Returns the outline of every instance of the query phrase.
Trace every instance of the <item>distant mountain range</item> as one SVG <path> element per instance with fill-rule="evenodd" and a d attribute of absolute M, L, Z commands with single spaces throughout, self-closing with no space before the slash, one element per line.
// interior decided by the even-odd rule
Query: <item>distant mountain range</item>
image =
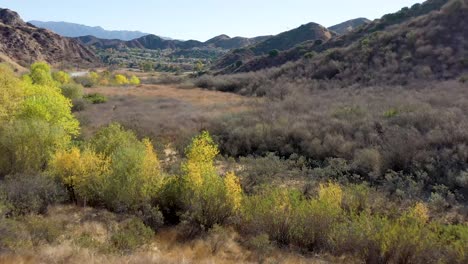
<path fill-rule="evenodd" d="M 97 63 L 99 60 L 92 51 L 75 40 L 63 37 L 45 29 L 35 27 L 34 25 L 24 22 L 16 12 L 8 9 L 0 9 L 0 62 L 5 62 L 10 64 L 16 68 L 20 65 L 27 66 L 33 62 L 42 60 L 54 64 L 66 62 L 70 65 Z"/>
<path fill-rule="evenodd" d="M 171 49 L 174 50 L 178 49 L 187 50 L 197 48 L 202 49 L 217 48 L 226 50 L 235 49 L 258 43 L 272 37 L 270 36 L 265 36 L 250 38 L 236 37 L 232 38 L 226 35 L 221 35 L 213 38 L 205 42 L 202 42 L 194 40 L 183 41 L 177 40 L 167 40 L 155 35 L 148 35 L 128 41 L 124 41 L 115 39 L 111 40 L 98 38 L 93 36 L 89 36 L 77 37 L 76 39 L 85 45 L 103 49 L 110 48 L 114 48 L 118 49 L 125 48 L 150 49 L 155 50 Z"/>
<path fill-rule="evenodd" d="M 62 36 L 69 37 L 78 37 L 91 35 L 92 36 L 103 39 L 108 39 L 131 40 L 145 36 L 150 34 L 137 31 L 115 30 L 106 30 L 99 26 L 95 27 L 88 26 L 74 23 L 64 22 L 46 22 L 33 20 L 28 22 L 38 27 L 48 29 Z M 171 38 L 161 37 L 164 39 L 169 39 Z"/>

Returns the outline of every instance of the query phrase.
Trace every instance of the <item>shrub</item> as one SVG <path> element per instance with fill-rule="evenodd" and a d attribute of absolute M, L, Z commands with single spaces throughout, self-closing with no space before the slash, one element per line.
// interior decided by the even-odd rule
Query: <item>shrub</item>
<path fill-rule="evenodd" d="M 82 98 L 80 98 L 72 100 L 72 112 L 77 112 L 84 111 L 86 109 L 88 101 Z"/>
<path fill-rule="evenodd" d="M 11 219 L 0 219 L 0 247 L 4 250 L 11 250 L 11 251 L 31 248 L 32 244 L 29 233 L 23 224 L 18 221 Z"/>
<path fill-rule="evenodd" d="M 69 192 L 70 200 L 76 202 L 82 200 L 86 206 L 86 202 L 95 203 L 102 201 L 101 193 L 106 180 L 110 172 L 110 160 L 103 155 L 97 154 L 88 148 L 82 151 L 75 147 L 69 151 L 61 150 L 55 153 L 50 162 L 48 169 L 49 173 L 63 184 Z"/>
<path fill-rule="evenodd" d="M 148 227 L 140 220 L 136 218 L 123 223 L 116 232 L 111 235 L 111 241 L 114 247 L 120 252 L 129 253 L 148 242 L 153 238 L 154 232 Z"/>
<path fill-rule="evenodd" d="M 88 94 L 83 97 L 86 100 L 93 104 L 99 104 L 106 103 L 108 99 L 107 98 L 107 97 L 101 94 L 97 93 L 91 93 L 93 94 Z"/>
<path fill-rule="evenodd" d="M 63 71 L 59 71 L 57 72 L 53 72 L 52 75 L 53 79 L 57 82 L 62 85 L 65 85 L 70 84 L 71 80 L 71 78 L 69 74 Z"/>
<path fill-rule="evenodd" d="M 331 231 L 332 224 L 338 220 L 342 214 L 341 206 L 342 192 L 340 187 L 335 184 L 329 184 L 327 185 L 321 185 L 318 192 L 320 196 L 311 200 L 305 198 L 302 194 L 297 191 L 277 188 L 269 188 L 264 190 L 260 193 L 246 198 L 243 208 L 243 220 L 241 228 L 245 232 L 256 234 L 266 233 L 272 239 L 281 244 L 287 245 L 292 244 L 302 248 L 311 249 L 320 248 L 326 246 L 328 236 Z"/>
<path fill-rule="evenodd" d="M 146 139 L 139 141 L 133 132 L 125 131 L 119 124 L 111 124 L 111 125 L 99 131 L 90 142 L 92 147 L 99 153 L 111 159 L 110 170 L 110 174 L 106 179 L 105 184 L 100 192 L 107 207 L 115 211 L 137 210 L 142 205 L 150 202 L 152 198 L 156 196 L 163 183 L 163 177 L 160 170 L 160 164 L 151 142 Z"/>
<path fill-rule="evenodd" d="M 187 161 L 183 165 L 184 174 L 183 181 L 183 194 L 184 208 L 186 212 L 185 216 L 187 220 L 195 224 L 208 229 L 212 227 L 216 224 L 222 224 L 227 222 L 240 208 L 240 204 L 242 197 L 242 191 L 237 176 L 233 173 L 228 173 L 224 180 L 219 176 L 214 165 L 214 159 L 218 153 L 217 148 L 208 132 L 204 132 L 192 139 L 192 142 L 186 150 Z"/>
<path fill-rule="evenodd" d="M 46 219 L 41 216 L 27 216 L 25 219 L 25 225 L 30 235 L 33 246 L 37 246 L 46 243 L 51 244 L 57 241 L 59 237 L 62 233 L 64 227 L 62 223 L 56 220 Z"/>
<path fill-rule="evenodd" d="M 268 52 L 270 58 L 271 57 L 277 57 L 279 54 L 279 50 L 275 49 Z"/>
<path fill-rule="evenodd" d="M 11 206 L 8 211 L 10 215 L 24 215 L 32 213 L 45 213 L 49 205 L 59 203 L 65 200 L 65 190 L 50 178 L 46 176 L 38 174 L 19 174 L 7 176 L 2 184 L 1 188 L 5 194 L 5 199 Z"/>
<path fill-rule="evenodd" d="M 113 80 L 116 85 L 125 85 L 129 84 L 129 81 L 125 75 L 120 74 L 116 74 L 114 77 L 114 80 Z"/>
<path fill-rule="evenodd" d="M 137 76 L 133 75 L 132 75 L 129 81 L 129 84 L 134 85 L 139 85 L 141 83 L 139 78 Z"/>
<path fill-rule="evenodd" d="M 29 77 L 30 77 L 33 84 L 49 86 L 53 86 L 55 85 L 54 81 L 52 77 L 50 66 L 47 63 L 43 62 L 37 62 L 33 64 L 32 64 L 30 68 L 30 72 Z"/>
<path fill-rule="evenodd" d="M 78 77 L 74 77 L 74 82 L 81 85 L 86 88 L 90 88 L 95 86 L 96 84 L 93 79 L 92 79 L 88 76 L 80 76 Z"/>
<path fill-rule="evenodd" d="M 46 166 L 47 162 L 53 153 L 59 149 L 64 148 L 70 141 L 70 136 L 61 127 L 55 126 L 43 121 L 33 119 L 31 120 L 20 120 L 12 122 L 0 128 L 0 151 L 3 155 L 0 155 L 0 175 L 4 175 L 25 172 L 37 172 L 42 170 Z"/>
<path fill-rule="evenodd" d="M 69 99 L 73 100 L 82 98 L 83 94 L 83 86 L 79 84 L 65 84 L 61 86 L 60 87 L 61 90 L 63 95 Z"/>

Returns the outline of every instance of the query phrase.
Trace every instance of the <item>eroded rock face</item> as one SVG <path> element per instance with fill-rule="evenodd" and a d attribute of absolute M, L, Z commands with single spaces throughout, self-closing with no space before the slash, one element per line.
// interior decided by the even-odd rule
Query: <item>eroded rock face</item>
<path fill-rule="evenodd" d="M 86 64 L 98 63 L 96 55 L 88 48 L 82 45 L 75 40 L 62 37 L 50 31 L 44 29 L 40 29 L 30 24 L 24 22 L 17 13 L 8 9 L 0 9 L 0 52 L 14 61 L 21 65 L 26 66 L 36 61 L 45 61 L 51 64 L 71 64 L 68 66 L 76 66 Z"/>

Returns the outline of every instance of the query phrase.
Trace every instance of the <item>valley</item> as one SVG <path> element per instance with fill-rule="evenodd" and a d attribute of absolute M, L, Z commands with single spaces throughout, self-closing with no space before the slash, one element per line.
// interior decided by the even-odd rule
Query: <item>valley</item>
<path fill-rule="evenodd" d="M 360 16 L 329 27 L 309 21 L 275 34 L 255 37 L 232 37 L 222 33 L 205 41 L 170 38 L 135 30 L 112 30 L 65 22 L 26 21 L 14 10 L 0 8 L 0 186 L 0 263 L 341 263 L 397 264 L 468 263 L 468 68 L 468 0 L 426 0 L 371 20 Z M 214 29 L 218 22 L 227 30 L 239 29 L 252 14 L 243 9 L 236 21 L 213 20 L 217 14 L 206 15 L 216 4 L 196 3 L 197 20 L 181 17 L 166 23 L 167 27 L 200 23 L 209 18 Z M 126 7 L 144 13 L 143 6 L 162 16 L 155 7 L 175 8 L 173 3 L 141 3 Z M 131 27 L 140 14 L 125 11 L 119 18 Z M 325 7 L 330 3 L 302 4 L 320 18 L 315 5 Z M 62 3 L 50 12 L 69 12 L 70 3 Z M 33 6 L 24 5 L 21 12 L 29 19 Z M 211 28 L 199 28 L 198 34 L 212 33 Z M 93 10 L 84 15 L 94 25 Z M 297 15 L 284 13 L 281 20 L 292 19 Z M 272 2 L 262 12 L 277 10 Z M 105 5 L 103 16 L 112 18 Z M 101 3 L 95 3 L 95 10 L 101 10 Z M 254 18 L 266 17 L 257 11 Z M 176 6 L 181 13 L 188 7 Z"/>

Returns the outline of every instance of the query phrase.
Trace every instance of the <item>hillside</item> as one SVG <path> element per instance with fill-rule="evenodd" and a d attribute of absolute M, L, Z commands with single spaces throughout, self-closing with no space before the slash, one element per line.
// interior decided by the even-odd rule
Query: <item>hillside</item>
<path fill-rule="evenodd" d="M 464 33 L 458 22 L 464 23 L 466 19 L 462 17 L 451 18 L 448 16 L 438 16 L 442 24 L 438 24 L 434 21 L 428 21 L 432 18 L 427 18 L 431 12 L 440 10 L 449 0 L 430 0 L 420 4 L 416 4 L 409 8 L 404 8 L 395 13 L 385 15 L 381 18 L 364 25 L 358 29 L 344 35 L 334 37 L 328 41 L 321 43 L 313 42 L 305 43 L 292 49 L 282 52 L 275 58 L 257 57 L 248 61 L 237 67 L 224 68 L 213 68 L 220 73 L 228 73 L 258 71 L 264 69 L 280 66 L 288 62 L 294 62 L 307 57 L 306 60 L 297 63 L 304 65 L 311 65 L 311 62 L 317 61 L 328 53 L 337 54 L 333 49 L 338 49 L 340 54 L 350 54 L 346 62 L 348 68 L 351 65 L 366 65 L 373 62 L 371 59 L 357 62 L 356 59 L 369 52 L 373 56 L 379 51 L 369 51 L 368 48 L 379 48 L 367 46 L 365 51 L 358 51 L 354 49 L 362 43 L 366 45 L 372 40 L 372 45 L 382 46 L 380 48 L 387 49 L 391 49 L 391 52 L 399 54 L 399 58 L 394 58 L 400 60 L 408 54 L 415 54 L 414 45 L 405 45 L 401 46 L 397 38 L 408 38 L 402 33 L 419 32 L 413 38 L 413 42 L 424 32 L 430 35 L 439 33 L 445 35 L 447 43 L 439 43 L 440 39 L 432 37 L 424 42 L 418 40 L 418 44 L 428 44 L 443 45 L 456 46 L 458 42 L 463 42 L 463 38 L 458 40 L 458 35 Z M 321 71 L 318 69 L 309 69 L 308 74 L 314 75 L 313 71 Z M 417 22 L 423 19 L 430 25 L 423 25 Z M 452 27 L 460 28 L 460 32 L 453 31 Z M 324 63 L 327 65 L 328 61 L 322 60 L 317 64 Z M 380 54 L 378 60 L 382 60 L 384 55 Z M 388 46 L 388 42 L 393 42 L 393 47 Z M 454 32 L 454 34 L 444 34 L 444 32 Z M 216 65 L 223 62 L 221 59 Z M 459 20 L 461 21 L 452 21 L 453 19 Z M 458 50 L 460 47 L 453 47 Z M 406 27 L 411 27 L 411 31 Z M 406 56 L 406 61 L 410 58 Z"/>
<path fill-rule="evenodd" d="M 303 58 L 296 63 L 282 69 L 282 75 L 296 78 L 301 77 L 316 79 L 336 79 L 348 84 L 357 82 L 372 83 L 379 82 L 403 84 L 414 79 L 451 79 L 455 78 L 468 69 L 468 30 L 468 0 L 452 0 L 442 7 L 433 11 L 427 9 L 428 13 L 414 17 L 409 16 L 398 25 L 387 26 L 385 30 L 373 31 L 388 24 L 389 20 L 384 17 L 380 23 L 372 23 L 362 30 L 373 33 L 364 35 L 351 43 L 342 47 L 335 47 L 343 40 L 339 39 L 323 45 L 328 48 L 312 58 Z M 442 1 L 427 1 L 427 6 Z M 401 17 L 397 15 L 388 15 L 387 17 Z M 320 52 L 320 47 L 316 50 Z"/>
<path fill-rule="evenodd" d="M 72 64 L 87 64 L 97 62 L 97 58 L 92 51 L 74 40 L 62 37 L 48 30 L 37 28 L 31 24 L 26 23 L 21 19 L 17 13 L 8 9 L 0 9 L 0 53 L 4 59 L 1 60 L 8 62 L 8 58 L 12 61 L 24 66 L 36 61 L 41 60 L 54 64 L 65 62 Z"/>
<path fill-rule="evenodd" d="M 328 28 L 330 30 L 341 35 L 342 35 L 346 34 L 363 25 L 367 24 L 371 22 L 369 19 L 365 18 L 356 18 L 358 19 L 354 19 L 346 21 Z"/>
<path fill-rule="evenodd" d="M 111 39 L 130 40 L 142 37 L 149 34 L 138 31 L 114 30 L 106 30 L 99 26 L 93 27 L 74 23 L 62 22 L 47 22 L 32 20 L 34 21 L 29 21 L 29 23 L 41 28 L 45 28 L 65 37 L 71 37 L 92 36 L 103 39 Z"/>
<path fill-rule="evenodd" d="M 332 38 L 334 34 L 324 27 L 315 23 L 309 23 L 292 30 L 278 34 L 259 43 L 239 50 L 236 50 L 226 55 L 216 62 L 216 63 L 212 68 L 218 70 L 234 67 L 235 68 L 256 56 L 260 56 L 268 53 L 273 50 L 284 51 L 292 48 L 301 43 L 308 41 L 316 41 L 314 40 L 326 41 Z"/>

